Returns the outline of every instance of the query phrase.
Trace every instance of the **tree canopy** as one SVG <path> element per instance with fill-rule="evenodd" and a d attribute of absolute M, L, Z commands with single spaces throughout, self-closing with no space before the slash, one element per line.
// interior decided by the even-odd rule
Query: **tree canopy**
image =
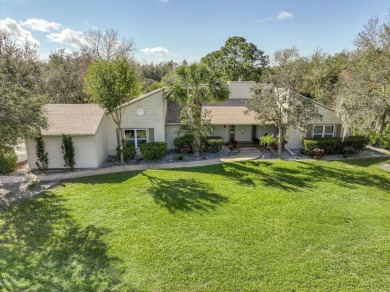
<path fill-rule="evenodd" d="M 268 58 L 255 44 L 247 42 L 245 38 L 241 37 L 229 37 L 225 44 L 220 50 L 212 52 L 201 59 L 201 63 L 202 63 L 210 67 L 214 71 L 221 71 L 224 75 L 225 79 L 237 81 L 240 77 L 247 81 L 259 81 L 263 70 L 269 63 Z"/>
<path fill-rule="evenodd" d="M 44 114 L 44 106 L 45 100 L 40 92 L 41 78 L 42 74 L 40 65 L 37 54 L 36 47 L 29 43 L 18 44 L 11 40 L 8 35 L 0 31 L 0 131 L 0 145 L 15 145 L 19 140 L 28 136 L 37 136 L 41 129 L 47 126 Z"/>
<path fill-rule="evenodd" d="M 182 105 L 180 116 L 183 126 L 179 134 L 184 135 L 190 134 L 194 136 L 194 145 L 195 151 L 202 153 L 203 138 L 209 135 L 211 131 L 211 126 L 209 122 L 209 113 L 202 111 L 202 103 L 209 102 L 222 101 L 228 98 L 229 92 L 227 85 L 221 78 L 220 74 L 211 70 L 206 66 L 202 64 L 194 64 L 190 65 L 182 65 L 175 70 L 172 74 L 165 79 L 166 88 L 165 93 L 165 98 L 178 102 Z"/>

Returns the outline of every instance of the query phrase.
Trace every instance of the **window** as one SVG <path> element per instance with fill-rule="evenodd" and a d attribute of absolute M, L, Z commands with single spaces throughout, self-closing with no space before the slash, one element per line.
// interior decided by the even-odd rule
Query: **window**
<path fill-rule="evenodd" d="M 315 125 L 313 128 L 313 138 L 319 138 L 330 137 L 334 137 L 334 133 L 335 127 L 334 125 Z"/>
<path fill-rule="evenodd" d="M 146 129 L 128 129 L 124 130 L 124 137 L 125 141 L 129 144 L 135 145 L 136 149 L 137 147 L 138 149 L 140 144 L 148 142 L 148 138 L 147 131 Z"/>

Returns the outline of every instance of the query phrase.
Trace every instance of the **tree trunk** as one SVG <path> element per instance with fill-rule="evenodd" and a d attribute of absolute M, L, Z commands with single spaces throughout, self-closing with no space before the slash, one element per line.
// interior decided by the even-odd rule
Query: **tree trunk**
<path fill-rule="evenodd" d="M 121 133 L 121 128 L 117 127 L 116 129 L 117 139 L 117 145 L 119 146 L 120 152 L 120 164 L 124 164 L 123 153 L 123 143 L 122 143 L 123 141 Z"/>
<path fill-rule="evenodd" d="M 278 158 L 281 159 L 282 159 L 282 150 L 283 136 L 283 132 L 282 128 L 279 128 L 278 143 Z"/>

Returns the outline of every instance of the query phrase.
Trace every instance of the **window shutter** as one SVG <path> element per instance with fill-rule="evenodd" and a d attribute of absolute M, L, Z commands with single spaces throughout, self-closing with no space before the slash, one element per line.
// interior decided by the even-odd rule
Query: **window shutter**
<path fill-rule="evenodd" d="M 307 126 L 307 129 L 306 138 L 312 138 L 313 126 L 314 125 L 310 124 Z"/>
<path fill-rule="evenodd" d="M 337 124 L 336 126 L 335 133 L 335 137 L 341 137 L 341 124 Z"/>
<path fill-rule="evenodd" d="M 149 142 L 155 142 L 154 133 L 154 128 L 149 128 L 148 131 L 149 135 L 148 140 L 149 138 Z"/>

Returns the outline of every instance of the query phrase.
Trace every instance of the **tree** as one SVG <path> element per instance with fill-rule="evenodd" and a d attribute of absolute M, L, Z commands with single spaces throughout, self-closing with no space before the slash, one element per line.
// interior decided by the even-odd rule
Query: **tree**
<path fill-rule="evenodd" d="M 121 157 L 121 163 L 123 163 L 123 148 L 121 123 L 124 109 L 121 105 L 128 101 L 137 97 L 140 89 L 140 85 L 135 72 L 135 67 L 127 62 L 126 58 L 123 58 L 112 61 L 102 60 L 93 61 L 89 69 L 85 82 L 85 91 L 91 95 L 94 102 L 106 109 L 113 119 L 116 125 L 117 143 L 120 147 Z"/>
<path fill-rule="evenodd" d="M 103 31 L 101 30 L 90 30 L 84 34 L 84 39 L 85 45 L 83 45 L 81 49 L 83 53 L 89 56 L 95 60 L 104 60 L 111 61 L 123 58 L 126 58 L 129 62 L 133 57 L 133 52 L 135 48 L 134 40 L 124 38 L 120 39 L 119 34 L 117 30 L 110 28 L 108 28 Z"/>
<path fill-rule="evenodd" d="M 62 49 L 50 54 L 48 63 L 44 66 L 44 91 L 50 100 L 47 101 L 54 103 L 84 103 L 88 101 L 87 95 L 83 92 L 84 84 L 84 79 L 88 70 L 91 60 L 84 55 L 80 54 L 79 52 L 67 53 Z"/>
<path fill-rule="evenodd" d="M 212 71 L 203 64 L 194 64 L 190 65 L 182 65 L 175 70 L 174 74 L 165 79 L 166 88 L 165 93 L 165 97 L 169 99 L 180 103 L 182 106 L 180 117 L 183 125 L 179 134 L 182 135 L 190 134 L 194 136 L 193 146 L 195 151 L 202 155 L 203 149 L 203 141 L 206 136 L 210 134 L 209 112 L 202 110 L 202 103 L 209 102 L 222 101 L 228 98 L 229 92 L 227 85 L 221 78 L 220 73 Z"/>
<path fill-rule="evenodd" d="M 45 171 L 48 169 L 49 161 L 48 156 L 48 152 L 45 151 L 45 144 L 43 139 L 41 135 L 40 135 L 35 138 L 36 144 L 36 151 L 37 159 L 36 164 L 39 170 L 44 171 Z"/>
<path fill-rule="evenodd" d="M 69 170 L 74 170 L 74 167 L 76 163 L 75 160 L 75 151 L 73 143 L 72 138 L 70 135 L 66 135 L 62 134 L 62 143 L 61 147 L 64 161 L 64 165 L 65 167 L 71 169 Z"/>
<path fill-rule="evenodd" d="M 286 132 L 289 126 L 293 126 L 303 134 L 307 127 L 308 123 L 321 118 L 317 108 L 311 100 L 297 93 L 297 89 L 302 85 L 302 73 L 298 51 L 294 48 L 276 52 L 274 57 L 276 66 L 264 74 L 262 78 L 262 84 L 259 84 L 252 88 L 252 95 L 253 99 L 247 101 L 247 113 L 254 111 L 256 118 L 261 125 L 271 122 L 275 124 L 279 131 L 278 140 L 278 152 L 279 158 L 282 158 L 282 146 L 283 142 L 286 137 Z"/>
<path fill-rule="evenodd" d="M 28 136 L 35 136 L 40 132 L 40 128 L 46 128 L 47 122 L 44 113 L 45 98 L 41 95 L 39 88 L 41 84 L 41 69 L 37 54 L 36 47 L 26 41 L 24 44 L 18 44 L 11 40 L 10 36 L 0 31 L 0 132 L 0 145 L 13 145 L 17 144 L 19 139 L 25 138 Z"/>
<path fill-rule="evenodd" d="M 337 96 L 337 112 L 341 115 L 344 124 L 349 130 L 368 131 L 375 130 L 378 135 L 382 135 L 385 129 L 389 128 L 390 122 L 390 17 L 390 13 L 387 18 L 387 22 L 380 24 L 377 17 L 369 20 L 363 31 L 359 33 L 355 41 L 356 50 L 351 53 L 349 65 L 342 73 Z"/>
<path fill-rule="evenodd" d="M 243 78 L 243 80 L 252 81 L 259 81 L 263 70 L 269 64 L 268 56 L 264 55 L 264 52 L 258 49 L 257 46 L 252 43 L 248 43 L 244 37 L 230 37 L 225 43 L 224 47 L 207 55 L 201 59 L 201 63 L 208 65 L 212 71 L 221 71 L 228 80 L 239 80 L 239 78 Z"/>

